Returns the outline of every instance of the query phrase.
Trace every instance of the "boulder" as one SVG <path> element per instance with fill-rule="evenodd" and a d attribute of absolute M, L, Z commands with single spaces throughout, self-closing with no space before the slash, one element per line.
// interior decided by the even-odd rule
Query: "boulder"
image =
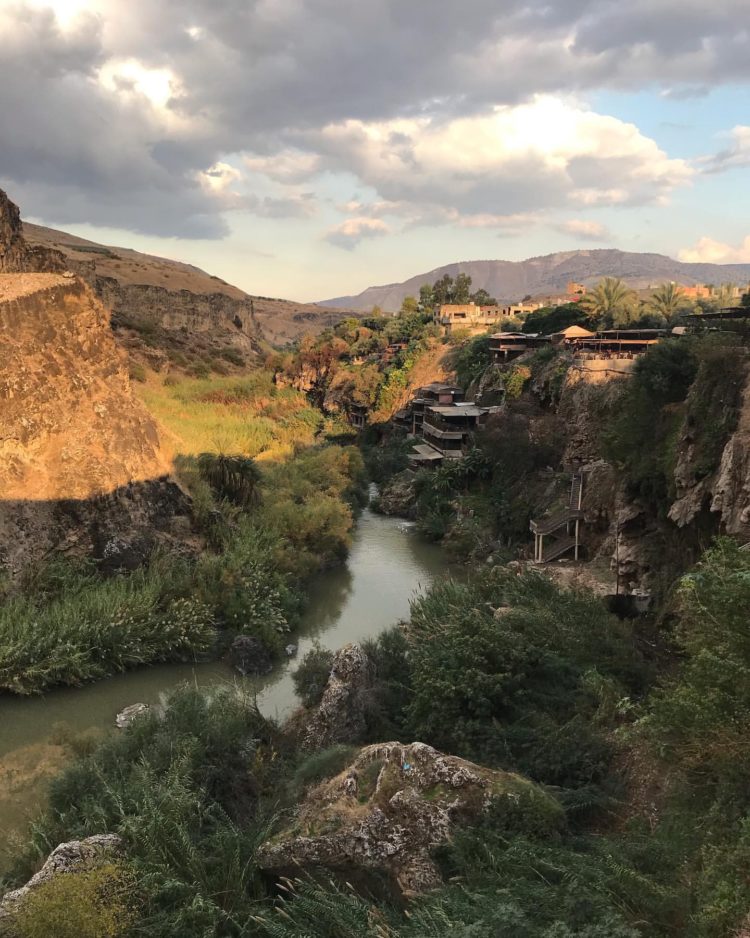
<path fill-rule="evenodd" d="M 307 724 L 302 745 L 308 751 L 325 749 L 337 744 L 361 742 L 366 727 L 364 697 L 372 682 L 372 668 L 370 660 L 358 644 L 352 643 L 341 648 L 335 655 L 330 676 L 320 703 Z"/>
<path fill-rule="evenodd" d="M 150 711 L 150 707 L 143 703 L 135 703 L 125 708 L 117 714 L 115 721 L 116 726 L 121 729 L 127 728 L 133 721 L 137 717 Z"/>
<path fill-rule="evenodd" d="M 119 836 L 112 834 L 100 834 L 81 840 L 61 844 L 52 852 L 40 870 L 23 886 L 16 890 L 6 893 L 0 900 L 0 923 L 16 912 L 28 894 L 57 876 L 87 870 L 106 863 L 121 852 L 123 844 Z"/>
<path fill-rule="evenodd" d="M 229 650 L 229 659 L 234 668 L 243 676 L 254 675 L 263 675 L 269 673 L 273 668 L 273 661 L 269 651 L 259 639 L 246 635 L 239 635 L 233 641 Z"/>
<path fill-rule="evenodd" d="M 534 784 L 519 776 L 486 768 L 453 756 L 444 755 L 426 744 L 390 742 L 364 747 L 344 772 L 309 791 L 288 827 L 260 848 L 259 866 L 275 875 L 296 875 L 300 867 L 333 871 L 354 879 L 374 872 L 387 875 L 404 897 L 422 893 L 440 885 L 442 880 L 432 855 L 435 849 L 448 841 L 455 826 L 478 823 L 491 806 L 494 813 L 523 811 L 523 817 L 553 828 L 562 823 L 563 813 L 559 804 Z"/>

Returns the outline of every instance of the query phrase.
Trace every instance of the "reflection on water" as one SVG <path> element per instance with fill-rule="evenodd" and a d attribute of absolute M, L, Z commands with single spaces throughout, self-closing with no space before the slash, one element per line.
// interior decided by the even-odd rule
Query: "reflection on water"
<path fill-rule="evenodd" d="M 164 665 L 141 669 L 81 688 L 64 688 L 36 698 L 0 697 L 0 835 L 22 825 L 22 814 L 37 807 L 46 779 L 59 768 L 59 735 L 110 730 L 119 711 L 133 702 L 160 703 L 168 691 L 186 682 L 206 688 L 231 681 L 257 694 L 260 708 L 267 716 L 283 718 L 294 708 L 296 701 L 291 678 L 295 660 L 282 663 L 270 674 L 260 678 L 242 678 L 221 662 L 195 665 Z M 411 523 L 363 511 L 347 565 L 320 575 L 313 584 L 303 621 L 294 641 L 298 643 L 298 658 L 304 655 L 316 640 L 333 650 L 348 642 L 372 637 L 408 615 L 410 599 L 448 567 L 440 549 L 419 539 Z"/>

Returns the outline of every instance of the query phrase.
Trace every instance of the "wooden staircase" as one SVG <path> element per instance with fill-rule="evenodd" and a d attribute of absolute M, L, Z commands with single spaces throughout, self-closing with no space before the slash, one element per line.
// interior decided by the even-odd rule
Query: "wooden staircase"
<path fill-rule="evenodd" d="M 531 521 L 530 528 L 535 537 L 534 562 L 539 563 L 547 563 L 558 558 L 570 550 L 574 550 L 574 558 L 578 559 L 580 543 L 579 537 L 580 523 L 583 518 L 582 502 L 583 488 L 583 476 L 581 472 L 572 474 L 568 507 L 550 517 Z M 545 538 L 549 539 L 545 545 Z"/>

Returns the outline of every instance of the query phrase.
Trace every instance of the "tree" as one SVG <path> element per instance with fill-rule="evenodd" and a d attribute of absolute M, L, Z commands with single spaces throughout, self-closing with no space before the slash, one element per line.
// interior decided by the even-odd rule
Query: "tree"
<path fill-rule="evenodd" d="M 653 310 L 664 316 L 667 320 L 671 319 L 682 305 L 683 296 L 683 292 L 679 286 L 673 282 L 668 282 L 661 285 L 652 295 L 650 304 Z"/>
<path fill-rule="evenodd" d="M 459 273 L 455 280 L 453 292 L 453 303 L 460 304 L 466 304 L 470 302 L 471 296 L 471 290 L 472 278 L 468 275 L 463 273 Z"/>
<path fill-rule="evenodd" d="M 497 300 L 488 293 L 483 287 L 473 293 L 471 299 L 476 305 L 483 306 L 492 306 L 497 305 Z"/>
<path fill-rule="evenodd" d="M 718 302 L 719 307 L 725 307 L 732 304 L 736 297 L 737 287 L 734 283 L 729 282 L 721 285 L 721 287 L 715 292 L 715 296 Z"/>
<path fill-rule="evenodd" d="M 636 318 L 638 303 L 636 293 L 619 278 L 606 277 L 596 285 L 593 291 L 586 294 L 579 303 L 579 307 L 587 312 L 591 319 L 600 320 L 609 325 L 618 325 L 625 324 Z"/>
<path fill-rule="evenodd" d="M 417 313 L 419 310 L 419 304 L 416 298 L 412 296 L 408 296 L 403 299 L 400 314 L 408 315 Z"/>

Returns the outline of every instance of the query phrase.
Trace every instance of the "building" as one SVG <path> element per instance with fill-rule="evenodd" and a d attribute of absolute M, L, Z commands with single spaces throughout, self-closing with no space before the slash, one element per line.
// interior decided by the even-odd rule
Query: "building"
<path fill-rule="evenodd" d="M 668 333 L 664 329 L 644 329 L 642 330 L 605 330 L 590 336 L 576 339 L 571 342 L 574 349 L 576 358 L 582 360 L 589 359 L 630 359 L 646 352 L 660 341 Z"/>
<path fill-rule="evenodd" d="M 580 297 L 586 295 L 587 291 L 585 284 L 578 282 L 571 281 L 567 283 L 566 290 L 567 297 Z"/>
<path fill-rule="evenodd" d="M 688 285 L 684 285 L 676 284 L 682 295 L 687 298 L 692 299 L 709 298 L 712 296 L 713 292 L 712 288 L 704 284 Z"/>
<path fill-rule="evenodd" d="M 458 387 L 438 382 L 433 382 L 417 391 L 407 407 L 397 412 L 392 419 L 394 427 L 399 428 L 412 438 L 421 439 L 410 456 L 410 467 L 414 469 L 439 466 L 446 460 L 461 458 L 471 449 L 473 434 L 498 407 L 479 407 L 473 402 L 465 402 L 463 391 Z"/>
<path fill-rule="evenodd" d="M 491 335 L 489 341 L 489 348 L 494 361 L 499 363 L 514 359 L 527 352 L 551 343 L 551 337 L 515 332 L 504 332 Z"/>
<path fill-rule="evenodd" d="M 554 345 L 571 345 L 580 339 L 593 338 L 595 333 L 578 325 L 571 325 L 557 333 L 554 333 L 550 338 Z"/>
<path fill-rule="evenodd" d="M 487 417 L 491 408 L 481 408 L 470 402 L 451 405 L 432 405 L 427 407 L 424 414 L 422 433 L 424 441 L 446 458 L 461 458 L 470 448 L 471 435 Z"/>
<path fill-rule="evenodd" d="M 444 328 L 447 335 L 457 329 L 466 330 L 473 334 L 478 334 L 486 331 L 491 327 L 504 321 L 523 317 L 540 308 L 540 303 L 522 303 L 506 306 L 478 306 L 473 303 L 460 305 L 448 304 L 441 306 L 435 317 L 436 323 Z"/>
<path fill-rule="evenodd" d="M 436 404 L 445 405 L 452 405 L 464 401 L 464 391 L 459 387 L 440 382 L 432 382 L 416 391 L 408 406 L 394 415 L 393 420 L 394 425 L 412 435 L 421 437 L 425 410 L 428 406 Z"/>
<path fill-rule="evenodd" d="M 350 425 L 357 430 L 362 430 L 366 426 L 368 415 L 368 408 L 362 404 L 353 403 L 349 405 L 348 412 L 348 417 Z"/>

